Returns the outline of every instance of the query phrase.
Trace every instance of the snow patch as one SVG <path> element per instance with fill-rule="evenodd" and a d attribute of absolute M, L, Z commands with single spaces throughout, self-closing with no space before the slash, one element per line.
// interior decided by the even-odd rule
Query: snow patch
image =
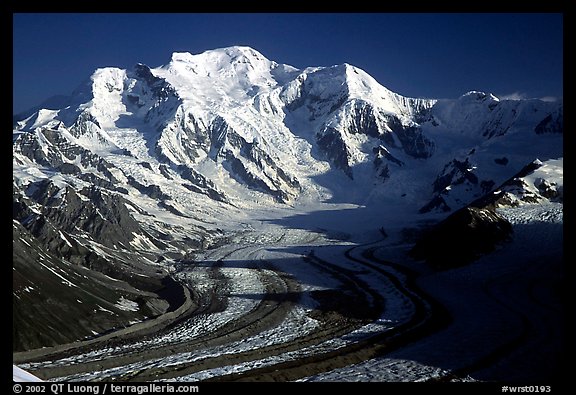
<path fill-rule="evenodd" d="M 121 310 L 134 312 L 139 310 L 139 307 L 137 302 L 127 299 L 122 296 L 119 300 L 115 305 L 117 307 Z"/>

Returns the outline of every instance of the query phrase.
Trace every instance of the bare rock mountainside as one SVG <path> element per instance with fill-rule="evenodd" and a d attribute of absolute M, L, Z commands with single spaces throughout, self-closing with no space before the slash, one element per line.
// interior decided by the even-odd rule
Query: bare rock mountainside
<path fill-rule="evenodd" d="M 98 69 L 70 96 L 13 117 L 13 350 L 17 352 L 90 339 L 124 328 L 153 321 L 180 308 L 195 296 L 171 275 L 197 254 L 228 244 L 233 234 L 250 233 L 249 218 L 265 222 L 263 211 L 310 213 L 322 204 L 344 207 L 371 208 L 383 225 L 391 218 L 429 225 L 453 216 L 416 248 L 417 256 L 447 263 L 444 254 L 457 234 L 469 233 L 471 249 L 458 247 L 473 256 L 456 256 L 460 263 L 490 250 L 513 235 L 510 224 L 496 209 L 546 201 L 563 202 L 562 186 L 548 176 L 562 171 L 563 143 L 563 103 L 537 100 L 501 100 L 489 93 L 471 91 L 456 99 L 406 98 L 385 88 L 364 71 L 349 64 L 299 69 L 267 59 L 249 47 L 230 47 L 197 54 L 175 53 L 167 64 L 153 69 L 141 63 L 128 70 L 111 67 Z"/>

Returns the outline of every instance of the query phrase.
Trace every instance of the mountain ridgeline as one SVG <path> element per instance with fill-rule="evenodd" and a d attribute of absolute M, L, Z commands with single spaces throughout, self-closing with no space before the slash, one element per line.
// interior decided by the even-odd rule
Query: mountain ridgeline
<path fill-rule="evenodd" d="M 111 67 L 99 69 L 69 97 L 15 117 L 13 129 L 13 202 L 14 242 L 19 249 L 31 248 L 35 253 L 15 252 L 14 310 L 43 302 L 42 280 L 30 278 L 30 265 L 38 260 L 52 281 L 49 288 L 64 287 L 78 308 L 67 310 L 70 316 L 80 316 L 83 324 L 75 335 L 78 339 L 111 328 L 124 320 L 143 320 L 171 308 L 160 296 L 166 289 L 164 260 L 176 261 L 192 250 L 208 248 L 226 237 L 218 220 L 233 210 L 245 212 L 261 206 L 297 206 L 319 201 L 382 206 L 383 217 L 389 208 L 411 215 L 447 215 L 492 192 L 533 161 L 563 157 L 563 103 L 537 100 L 500 100 L 491 94 L 473 91 L 453 100 L 407 98 L 386 89 L 363 70 L 348 64 L 300 69 L 266 59 L 262 54 L 248 47 L 230 47 L 197 54 L 174 53 L 169 63 L 154 69 L 140 63 L 128 70 Z M 16 333 L 18 350 L 47 344 L 33 336 Z M 77 287 L 84 269 L 96 273 L 93 290 Z M 82 309 L 82 303 L 94 305 L 96 299 L 102 310 Z M 47 324 L 41 328 L 44 334 L 59 329 Z M 71 340 L 47 335 L 55 343 Z M 19 314 L 21 328 L 27 317 Z"/>

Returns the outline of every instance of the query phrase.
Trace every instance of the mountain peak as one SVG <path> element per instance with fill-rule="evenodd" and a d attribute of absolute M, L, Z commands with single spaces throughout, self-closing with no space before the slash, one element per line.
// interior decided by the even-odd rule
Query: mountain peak
<path fill-rule="evenodd" d="M 193 55 L 189 52 L 175 52 L 172 54 L 171 61 L 174 62 L 192 62 L 193 60 Z"/>
<path fill-rule="evenodd" d="M 218 49 L 212 50 L 215 52 L 223 52 L 232 57 L 236 57 L 243 56 L 249 58 L 253 58 L 257 60 L 264 60 L 262 59 L 268 60 L 258 51 L 250 47 L 246 46 L 229 46 L 231 47 L 226 47 Z"/>
<path fill-rule="evenodd" d="M 460 97 L 460 100 L 466 99 L 470 100 L 481 101 L 487 100 L 492 101 L 500 101 L 497 97 L 490 93 L 479 91 L 478 91 L 473 90 L 466 93 Z"/>
<path fill-rule="evenodd" d="M 262 63 L 268 66 L 276 63 L 269 60 L 259 52 L 250 47 L 244 46 L 231 46 L 217 49 L 208 50 L 198 54 L 192 54 L 189 52 L 174 52 L 171 59 L 173 64 L 174 63 L 204 64 L 209 63 L 217 65 L 221 67 L 225 65 L 232 65 L 242 63 L 250 63 L 253 65 L 260 63 Z"/>

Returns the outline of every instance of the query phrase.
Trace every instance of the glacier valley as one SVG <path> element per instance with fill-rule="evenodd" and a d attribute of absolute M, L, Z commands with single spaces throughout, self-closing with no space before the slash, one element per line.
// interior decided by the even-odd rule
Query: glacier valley
<path fill-rule="evenodd" d="M 489 93 L 470 91 L 455 99 L 406 98 L 385 88 L 364 71 L 349 64 L 299 69 L 269 60 L 251 47 L 228 47 L 198 54 L 174 53 L 167 64 L 153 69 L 140 63 L 127 70 L 111 67 L 98 69 L 59 107 L 41 105 L 13 118 L 13 362 L 44 380 L 95 381 L 517 381 L 554 380 L 562 367 L 564 329 L 561 295 L 563 264 L 563 103 L 537 100 L 502 100 Z"/>

